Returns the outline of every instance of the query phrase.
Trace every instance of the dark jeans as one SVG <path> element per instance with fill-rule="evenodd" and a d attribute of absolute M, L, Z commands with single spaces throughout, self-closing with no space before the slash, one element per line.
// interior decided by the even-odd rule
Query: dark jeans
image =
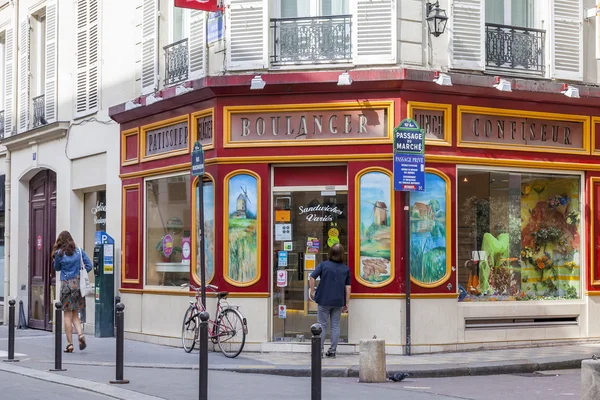
<path fill-rule="evenodd" d="M 331 341 L 331 345 L 329 351 L 335 353 L 339 339 L 340 333 L 340 322 L 343 307 L 326 306 L 318 305 L 318 323 L 322 326 L 321 343 L 321 351 L 323 352 L 329 317 L 331 320 L 331 331 L 330 335 Z"/>

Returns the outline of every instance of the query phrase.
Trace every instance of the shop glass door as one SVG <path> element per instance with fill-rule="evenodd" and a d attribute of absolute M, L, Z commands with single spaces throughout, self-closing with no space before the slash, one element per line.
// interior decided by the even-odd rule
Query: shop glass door
<path fill-rule="evenodd" d="M 304 190 L 273 191 L 273 222 L 273 340 L 301 342 L 309 340 L 311 336 L 310 329 L 311 325 L 317 322 L 317 304 L 309 299 L 309 282 L 310 274 L 321 261 L 327 260 L 327 254 L 331 246 L 336 243 L 341 243 L 345 250 L 345 263 L 347 263 L 348 237 L 347 190 Z M 347 342 L 348 328 L 347 314 L 342 314 L 340 343 Z"/>

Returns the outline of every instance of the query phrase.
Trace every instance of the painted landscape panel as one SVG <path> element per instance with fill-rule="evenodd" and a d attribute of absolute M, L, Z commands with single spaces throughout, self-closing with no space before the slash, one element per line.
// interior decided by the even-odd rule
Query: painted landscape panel
<path fill-rule="evenodd" d="M 432 173 L 426 173 L 425 186 L 426 190 L 422 192 L 410 192 L 410 230 L 411 234 L 410 241 L 410 265 L 411 277 L 417 281 L 427 285 L 440 281 L 446 274 L 447 243 L 446 220 L 446 181 L 441 177 Z"/>
<path fill-rule="evenodd" d="M 257 219 L 258 201 L 258 185 L 257 178 L 248 174 L 239 174 L 230 178 L 228 182 L 228 245 L 229 252 L 228 269 L 228 279 L 241 284 L 251 282 L 258 277 L 257 244 L 258 223 Z"/>
<path fill-rule="evenodd" d="M 360 178 L 359 187 L 360 254 L 360 279 L 370 286 L 383 286 L 391 279 L 391 248 L 392 244 L 391 235 L 391 179 L 389 175 L 378 171 L 364 173 Z"/>
<path fill-rule="evenodd" d="M 206 281 L 209 282 L 214 278 L 214 265 L 215 239 L 214 232 L 215 223 L 214 184 L 211 182 L 204 182 L 203 193 L 204 199 L 203 203 L 204 211 L 204 243 L 205 255 Z M 199 214 L 200 197 L 196 195 L 196 226 L 200 228 L 200 212 Z M 198 247 L 196 254 L 196 260 L 197 266 L 196 270 L 198 279 L 200 279 L 200 252 Z M 197 243 L 200 243 L 201 230 L 199 228 L 196 233 L 197 237 Z"/>

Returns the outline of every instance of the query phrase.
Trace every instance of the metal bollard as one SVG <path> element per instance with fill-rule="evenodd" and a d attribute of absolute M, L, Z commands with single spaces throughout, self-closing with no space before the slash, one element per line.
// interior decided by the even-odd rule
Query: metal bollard
<path fill-rule="evenodd" d="M 129 380 L 123 379 L 124 371 L 123 373 L 124 365 L 124 312 L 125 306 L 121 303 L 116 304 L 116 323 L 117 327 L 116 336 L 116 379 L 109 382 L 112 384 L 128 384 Z"/>
<path fill-rule="evenodd" d="M 23 302 L 22 300 L 19 300 L 19 313 L 17 329 L 27 329 L 27 323 L 25 317 Z"/>
<path fill-rule="evenodd" d="M 322 328 L 320 324 L 316 323 L 311 326 L 312 337 L 311 350 L 311 400 L 321 400 L 321 377 L 322 373 L 321 368 L 321 338 Z"/>
<path fill-rule="evenodd" d="M 200 340 L 199 347 L 199 400 L 208 400 L 208 325 L 209 313 L 205 311 L 200 313 L 200 319 L 201 321 L 199 331 Z"/>
<path fill-rule="evenodd" d="M 117 307 L 116 307 L 121 301 L 121 300 L 120 296 L 115 296 L 114 311 L 113 319 L 114 321 L 114 336 L 116 337 L 117 326 L 116 325 L 116 317 Z"/>
<path fill-rule="evenodd" d="M 15 335 L 15 307 L 16 301 L 12 298 L 9 302 L 9 322 L 8 345 L 8 359 L 4 359 L 3 361 L 8 362 L 19 362 L 14 357 Z"/>
<path fill-rule="evenodd" d="M 58 301 L 55 304 L 56 311 L 55 312 L 55 365 L 54 369 L 50 369 L 50 371 L 65 371 L 67 370 L 62 368 L 62 327 L 63 323 L 62 318 L 62 303 Z"/>

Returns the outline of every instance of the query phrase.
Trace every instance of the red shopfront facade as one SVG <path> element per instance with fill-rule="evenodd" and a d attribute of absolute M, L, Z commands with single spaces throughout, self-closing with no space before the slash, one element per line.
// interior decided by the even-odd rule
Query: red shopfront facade
<path fill-rule="evenodd" d="M 176 97 L 162 92 L 163 101 L 126 110 L 120 105 L 110 115 L 121 124 L 122 136 L 123 231 L 122 236 L 121 294 L 142 317 L 127 328 L 130 334 L 162 336 L 175 342 L 190 293 L 179 286 L 186 282 L 199 285 L 197 180 L 190 178 L 190 148 L 199 139 L 205 148 L 204 208 L 208 281 L 230 293 L 230 302 L 240 305 L 249 325 L 248 350 L 291 349 L 291 344 L 307 344 L 310 325 L 316 321 L 316 305 L 308 299 L 307 279 L 334 243 L 343 243 L 353 278 L 350 312 L 342 318 L 342 338 L 350 352 L 363 337 L 383 337 L 389 353 L 402 353 L 405 340 L 405 225 L 410 224 L 413 353 L 505 344 L 591 338 L 599 335 L 588 322 L 599 292 L 595 231 L 600 175 L 596 160 L 600 139 L 596 137 L 598 121 L 590 100 L 538 93 L 506 94 L 474 84 L 442 88 L 415 71 L 357 72 L 350 87 L 337 88 L 335 73 L 287 74 L 263 76 L 268 85 L 259 93 L 249 90 L 245 76 L 210 78 L 193 82 L 191 92 Z M 405 117 L 413 117 L 426 132 L 426 191 L 412 194 L 408 205 L 402 193 L 393 191 L 392 130 Z M 405 220 L 404 207 L 409 206 L 410 221 Z M 154 313 L 165 317 L 158 325 Z"/>

